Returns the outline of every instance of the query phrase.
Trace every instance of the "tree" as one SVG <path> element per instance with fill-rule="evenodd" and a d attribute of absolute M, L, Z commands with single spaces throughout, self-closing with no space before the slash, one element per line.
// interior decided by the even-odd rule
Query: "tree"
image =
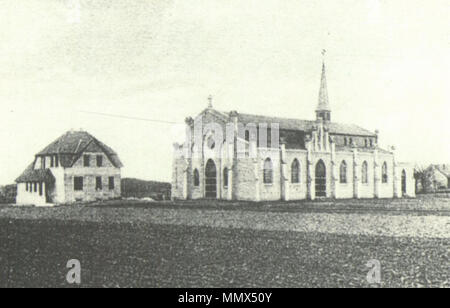
<path fill-rule="evenodd" d="M 419 164 L 415 166 L 414 175 L 416 182 L 416 193 L 421 193 L 430 192 L 434 191 L 432 167 L 426 167 L 423 165 L 419 165 Z"/>

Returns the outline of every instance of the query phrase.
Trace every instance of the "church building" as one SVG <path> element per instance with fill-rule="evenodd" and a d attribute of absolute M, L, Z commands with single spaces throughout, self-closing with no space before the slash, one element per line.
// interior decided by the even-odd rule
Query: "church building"
<path fill-rule="evenodd" d="M 214 109 L 210 101 L 209 107 L 199 114 L 195 119 L 190 117 L 186 119 L 186 141 L 182 144 L 174 144 L 172 198 L 181 200 L 206 198 L 211 199 L 260 201 L 317 199 L 322 198 L 342 199 L 351 198 L 395 198 L 415 196 L 414 170 L 412 165 L 397 162 L 394 148 L 384 149 L 379 147 L 378 133 L 369 131 L 358 126 L 333 122 L 328 97 L 325 64 L 323 64 L 318 104 L 315 121 L 272 117 L 240 113 L 236 111 L 225 112 Z"/>

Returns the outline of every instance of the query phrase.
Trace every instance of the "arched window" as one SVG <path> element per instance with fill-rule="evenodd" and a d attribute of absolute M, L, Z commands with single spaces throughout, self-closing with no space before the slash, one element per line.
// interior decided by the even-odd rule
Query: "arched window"
<path fill-rule="evenodd" d="M 298 160 L 296 159 L 295 158 L 291 165 L 291 183 L 300 183 L 300 165 Z"/>
<path fill-rule="evenodd" d="M 368 164 L 365 160 L 362 165 L 361 174 L 362 178 L 362 182 L 363 184 L 367 184 L 368 182 Z"/>
<path fill-rule="evenodd" d="M 347 165 L 345 161 L 342 161 L 341 165 L 340 166 L 340 183 L 345 184 L 347 183 Z"/>
<path fill-rule="evenodd" d="M 406 170 L 404 170 L 403 169 L 401 178 L 402 188 L 402 195 L 406 195 L 407 191 L 407 177 Z"/>
<path fill-rule="evenodd" d="M 245 140 L 248 142 L 250 142 L 250 132 L 251 131 L 247 130 L 245 132 Z"/>
<path fill-rule="evenodd" d="M 228 187 L 229 179 L 228 168 L 225 167 L 223 171 L 223 185 L 226 189 Z"/>
<path fill-rule="evenodd" d="M 388 183 L 388 167 L 386 162 L 385 161 L 382 167 L 382 183 Z"/>
<path fill-rule="evenodd" d="M 272 184 L 273 182 L 273 166 L 272 162 L 270 158 L 267 158 L 264 163 L 263 178 L 264 184 Z"/>
<path fill-rule="evenodd" d="M 193 174 L 194 178 L 194 186 L 196 187 L 200 186 L 200 182 L 199 171 L 196 169 L 195 169 Z"/>

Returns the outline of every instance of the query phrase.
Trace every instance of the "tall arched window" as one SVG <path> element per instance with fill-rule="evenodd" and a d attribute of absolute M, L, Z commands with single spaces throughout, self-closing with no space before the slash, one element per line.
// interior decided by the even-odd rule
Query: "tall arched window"
<path fill-rule="evenodd" d="M 388 183 L 388 167 L 386 162 L 385 161 L 382 167 L 382 183 Z"/>
<path fill-rule="evenodd" d="M 300 183 L 300 165 L 298 160 L 296 159 L 295 158 L 291 165 L 291 183 Z"/>
<path fill-rule="evenodd" d="M 363 184 L 367 184 L 368 182 L 368 165 L 367 161 L 364 161 L 362 165 L 361 174 L 362 178 L 362 182 Z"/>
<path fill-rule="evenodd" d="M 196 187 L 200 186 L 200 182 L 199 171 L 196 169 L 195 169 L 193 174 L 194 178 L 194 186 Z"/>
<path fill-rule="evenodd" d="M 229 179 L 228 168 L 225 167 L 223 171 L 223 185 L 226 189 L 227 188 L 229 184 L 228 185 Z"/>
<path fill-rule="evenodd" d="M 267 158 L 264 163 L 263 178 L 264 184 L 272 184 L 273 182 L 273 166 L 272 162 L 270 158 Z"/>
<path fill-rule="evenodd" d="M 245 140 L 248 142 L 250 142 L 250 132 L 251 131 L 247 130 L 245 132 Z"/>
<path fill-rule="evenodd" d="M 347 183 L 347 165 L 345 161 L 342 161 L 341 165 L 340 166 L 340 183 L 345 184 Z"/>

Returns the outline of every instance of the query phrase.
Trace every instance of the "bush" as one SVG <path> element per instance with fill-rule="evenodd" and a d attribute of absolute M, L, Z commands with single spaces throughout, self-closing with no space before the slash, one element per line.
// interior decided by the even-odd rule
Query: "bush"
<path fill-rule="evenodd" d="M 0 204 L 7 204 L 14 203 L 16 202 L 17 190 L 17 185 L 13 184 L 12 185 L 2 186 L 0 188 Z"/>

